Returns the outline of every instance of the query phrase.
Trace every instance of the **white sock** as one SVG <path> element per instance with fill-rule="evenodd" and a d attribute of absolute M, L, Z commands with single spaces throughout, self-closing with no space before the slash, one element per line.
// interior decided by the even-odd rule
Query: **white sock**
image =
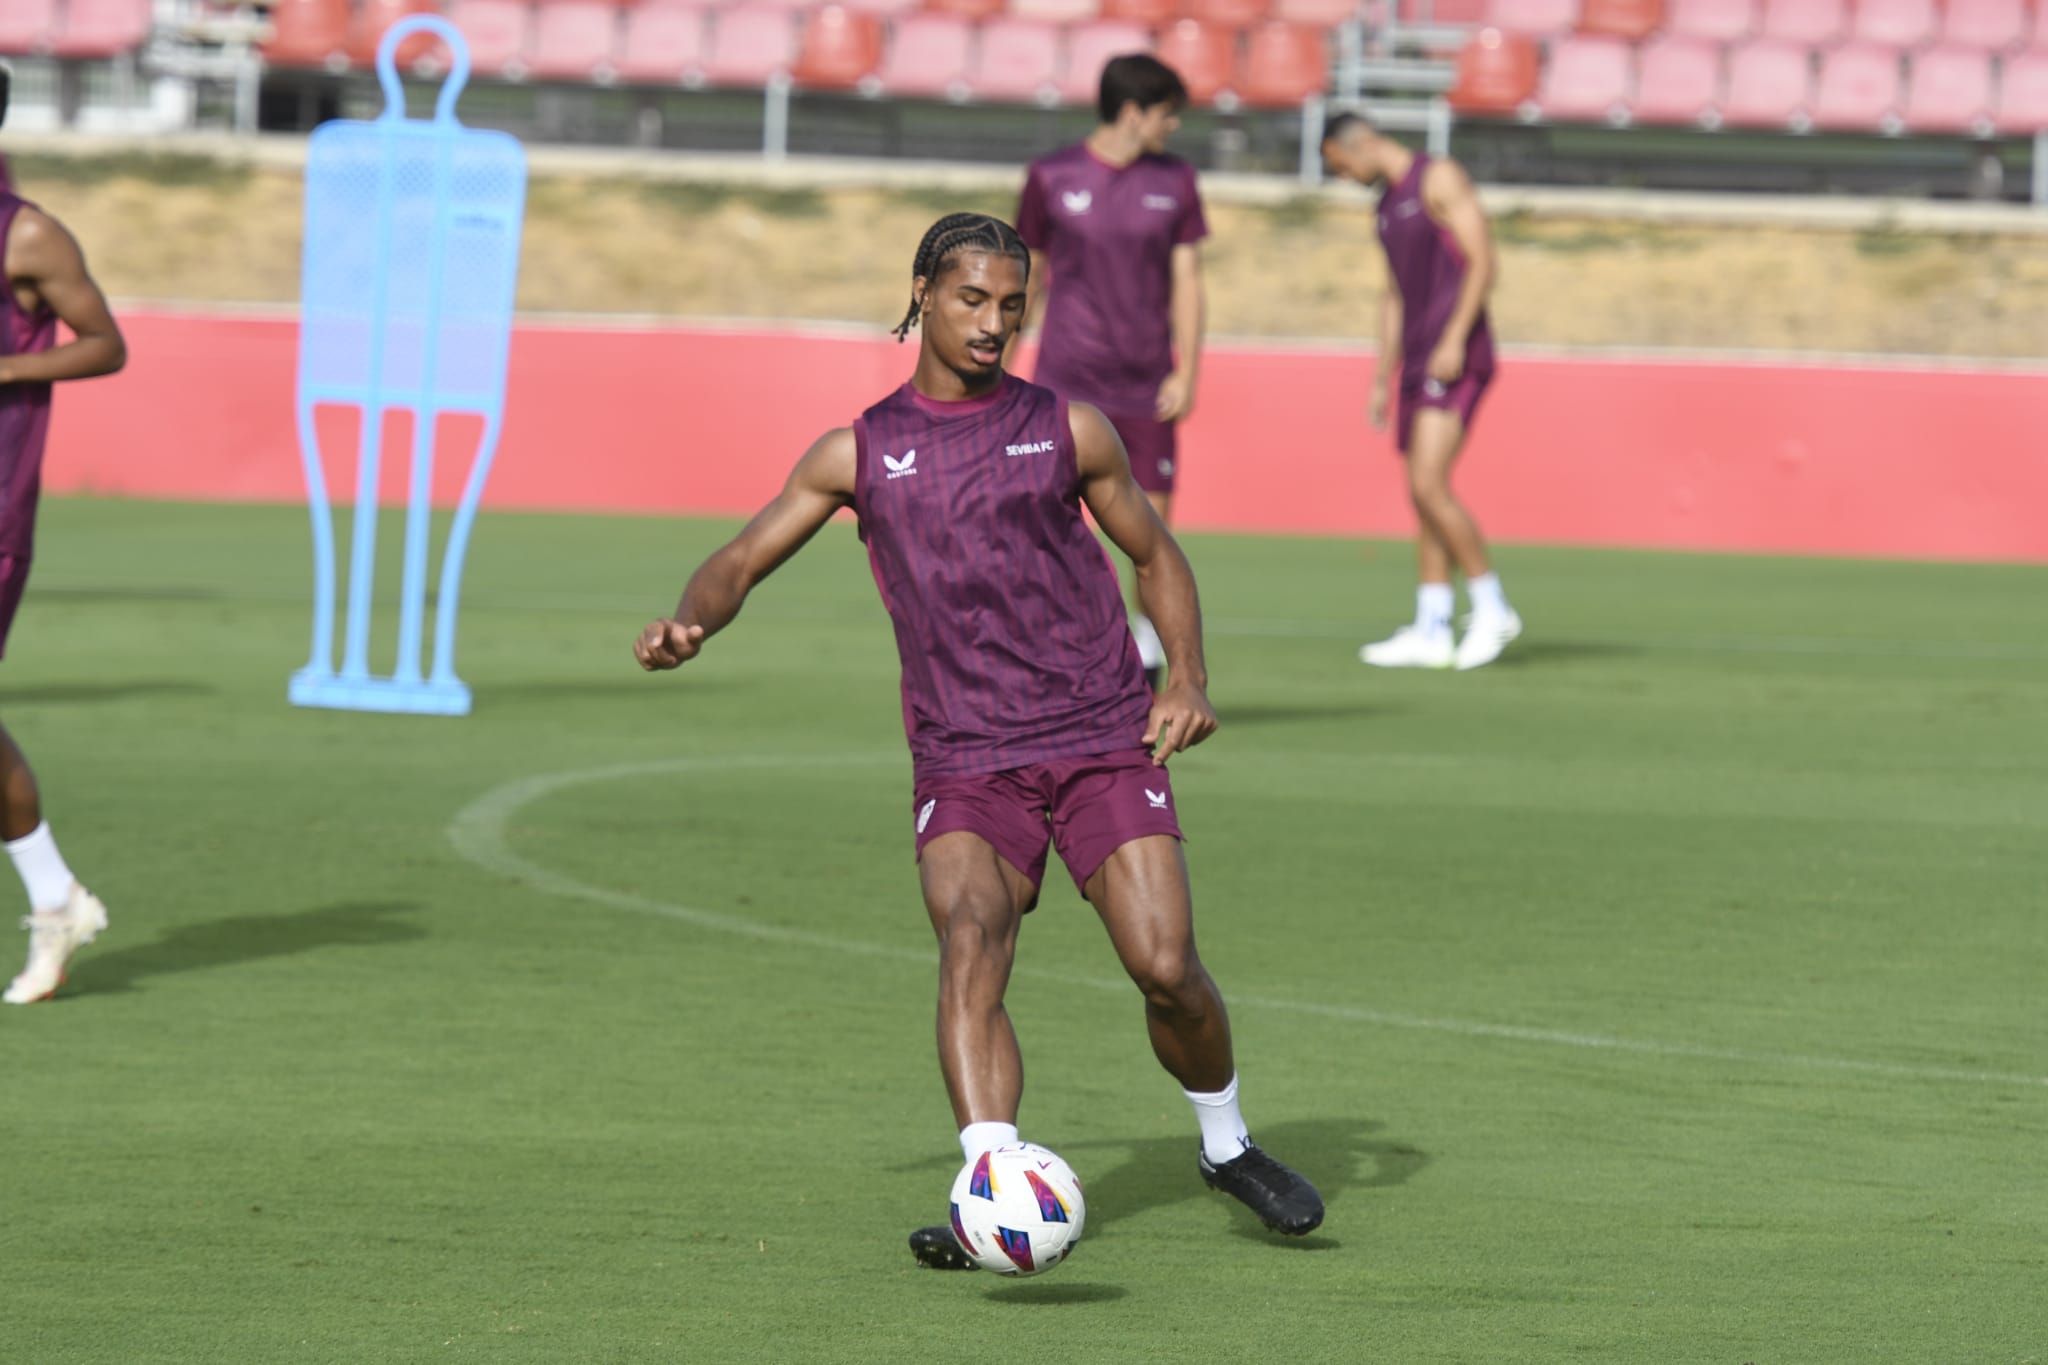
<path fill-rule="evenodd" d="M 1509 608 L 1497 574 L 1492 571 L 1469 579 L 1466 585 L 1473 611 L 1477 614 L 1506 614 Z"/>
<path fill-rule="evenodd" d="M 995 1147 L 1017 1143 L 1020 1139 L 1016 1124 L 984 1121 L 971 1123 L 960 1130 L 959 1138 L 965 1159 L 971 1161 Z"/>
<path fill-rule="evenodd" d="M 25 886 L 32 910 L 38 912 L 62 909 L 67 905 L 75 880 L 59 851 L 47 821 L 41 823 L 27 836 L 6 842 L 6 848 Z"/>
<path fill-rule="evenodd" d="M 1238 1079 L 1234 1074 L 1229 1084 L 1223 1091 L 1211 1093 L 1183 1091 L 1193 1106 L 1201 1131 L 1203 1153 L 1213 1165 L 1220 1165 L 1243 1154 L 1252 1144 L 1238 1102 Z"/>
<path fill-rule="evenodd" d="M 1162 667 L 1166 662 L 1163 645 L 1153 625 L 1144 614 L 1136 614 L 1131 619 L 1130 628 L 1138 647 L 1142 666 L 1148 670 Z"/>
<path fill-rule="evenodd" d="M 1432 635 L 1444 633 L 1450 630 L 1454 607 L 1453 591 L 1449 583 L 1423 583 L 1417 587 L 1415 627 L 1418 631 Z"/>

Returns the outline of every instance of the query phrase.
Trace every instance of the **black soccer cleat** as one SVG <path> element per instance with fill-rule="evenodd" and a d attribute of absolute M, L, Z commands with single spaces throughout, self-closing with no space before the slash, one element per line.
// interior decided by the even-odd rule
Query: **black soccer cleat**
<path fill-rule="evenodd" d="M 914 1256 L 920 1265 L 935 1270 L 974 1270 L 979 1268 L 961 1246 L 952 1229 L 946 1225 L 934 1225 L 918 1229 L 909 1236 L 909 1244 Z"/>
<path fill-rule="evenodd" d="M 1247 1140 L 1244 1153 L 1223 1164 L 1212 1164 L 1204 1151 L 1199 1158 L 1200 1174 L 1207 1186 L 1232 1196 L 1248 1207 L 1268 1229 L 1292 1236 L 1304 1236 L 1318 1227 L 1324 1218 L 1324 1204 L 1316 1189 L 1303 1177 Z"/>

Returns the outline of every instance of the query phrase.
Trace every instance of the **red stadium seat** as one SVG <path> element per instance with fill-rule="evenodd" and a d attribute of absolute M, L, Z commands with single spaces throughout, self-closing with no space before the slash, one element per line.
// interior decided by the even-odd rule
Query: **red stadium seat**
<path fill-rule="evenodd" d="M 1227 96 L 1233 98 L 1237 60 L 1235 32 L 1194 19 L 1183 19 L 1160 31 L 1155 55 L 1179 74 L 1188 91 L 1191 103 L 1199 106 L 1215 103 Z"/>
<path fill-rule="evenodd" d="M 1633 69 L 1632 50 L 1626 42 L 1609 37 L 1570 37 L 1558 39 L 1551 47 L 1536 103 L 1544 119 L 1562 122 L 1624 121 L 1627 113 Z"/>
<path fill-rule="evenodd" d="M 1062 24 L 1084 22 L 1095 18 L 1099 10 L 1099 0 L 1008 0 L 1007 13 L 1013 17 Z"/>
<path fill-rule="evenodd" d="M 1124 21 L 1099 21 L 1069 30 L 1066 67 L 1059 88 L 1061 102 L 1072 105 L 1093 106 L 1097 100 L 1102 70 L 1114 56 L 1152 51 L 1153 37 L 1150 28 Z"/>
<path fill-rule="evenodd" d="M 985 20 L 1001 15 L 1007 0 L 926 0 L 925 8 L 930 12 L 949 15 L 975 21 Z"/>
<path fill-rule="evenodd" d="M 1918 48 L 1932 39 L 1939 19 L 1934 0 L 1856 0 L 1849 41 L 1907 50 Z"/>
<path fill-rule="evenodd" d="M 995 102 L 1056 102 L 1058 94 L 1057 81 L 1061 71 L 1061 31 L 1055 26 L 1025 20 L 997 19 L 983 25 L 967 84 L 975 98 Z"/>
<path fill-rule="evenodd" d="M 742 3 L 751 8 L 767 10 L 779 10 L 795 15 L 809 9 L 814 0 L 721 0 L 721 6 Z"/>
<path fill-rule="evenodd" d="M 1637 50 L 1636 94 L 1631 110 L 1635 122 L 1653 124 L 1693 124 L 1718 122 L 1721 91 L 1721 55 L 1718 46 L 1688 38 L 1662 37 L 1647 42 Z"/>
<path fill-rule="evenodd" d="M 857 88 L 880 64 L 882 49 L 881 20 L 872 14 L 858 13 L 836 4 L 813 12 L 804 21 L 797 62 L 792 74 L 797 84 L 808 88 L 841 90 Z"/>
<path fill-rule="evenodd" d="M 152 25 L 151 0 L 68 0 L 61 23 L 54 32 L 48 49 L 55 57 L 71 59 L 106 59 L 137 50 L 146 42 Z"/>
<path fill-rule="evenodd" d="M 1732 126 L 1769 128 L 1804 127 L 1811 94 L 1811 65 L 1808 48 L 1765 38 L 1734 49 L 1729 53 L 1726 98 L 1722 111 L 1724 122 Z"/>
<path fill-rule="evenodd" d="M 1636 43 L 1662 30 L 1665 23 L 1665 0 L 1582 0 L 1579 26 L 1581 33 L 1617 37 Z"/>
<path fill-rule="evenodd" d="M 8 4 L 0 5 L 0 54 L 15 55 L 29 55 L 43 51 L 57 26 L 57 0 L 8 0 Z"/>
<path fill-rule="evenodd" d="M 1472 25 L 1485 23 L 1493 0 L 1398 0 L 1398 12 L 1403 22 L 1445 25 Z"/>
<path fill-rule="evenodd" d="M 1901 77 L 1899 53 L 1892 48 L 1853 44 L 1824 54 L 1812 110 L 1814 126 L 1834 130 L 1896 133 L 1899 126 L 1898 117 Z"/>
<path fill-rule="evenodd" d="M 1825 46 L 1841 38 L 1847 27 L 1847 0 L 1764 0 L 1761 37 L 1813 47 Z"/>
<path fill-rule="evenodd" d="M 1102 0 L 1100 15 L 1102 19 L 1135 23 L 1155 28 L 1171 20 L 1178 12 L 1178 0 Z"/>
<path fill-rule="evenodd" d="M 1461 113 L 1502 115 L 1514 113 L 1534 95 L 1538 81 L 1538 48 L 1528 37 L 1506 34 L 1491 28 L 1479 31 L 1458 53 L 1455 81 L 1447 96 L 1450 105 Z"/>
<path fill-rule="evenodd" d="M 1244 76 L 1240 93 L 1246 105 L 1263 108 L 1299 107 L 1309 96 L 1326 91 L 1330 67 L 1325 29 L 1319 27 L 1275 21 L 1258 26 L 1249 36 Z"/>
<path fill-rule="evenodd" d="M 1745 41 L 1756 33 L 1760 19 L 1758 0 L 1671 0 L 1665 28 L 1666 35 L 1720 43 Z"/>
<path fill-rule="evenodd" d="M 1943 11 L 1940 41 L 1944 47 L 2000 51 L 2011 50 L 2021 45 L 2028 31 L 2027 0 L 1948 0 Z M 2040 30 L 2048 33 L 2048 24 Z"/>
<path fill-rule="evenodd" d="M 615 67 L 620 81 L 646 85 L 672 85 L 699 78 L 706 53 L 707 26 L 704 12 L 693 5 L 646 3 L 624 12 L 624 30 Z"/>
<path fill-rule="evenodd" d="M 847 7 L 856 11 L 870 13 L 885 17 L 893 17 L 911 14 L 923 8 L 923 0 L 848 0 Z"/>
<path fill-rule="evenodd" d="M 965 98 L 972 51 L 973 29 L 967 21 L 948 15 L 916 14 L 898 20 L 876 76 L 883 90 L 895 96 L 934 98 Z"/>
<path fill-rule="evenodd" d="M 1577 24 L 1580 0 L 1490 0 L 1486 23 L 1503 31 L 1541 37 L 1570 31 Z"/>
<path fill-rule="evenodd" d="M 1903 111 L 1904 126 L 1912 132 L 1988 134 L 1992 126 L 1993 88 L 1990 56 L 1984 52 L 1966 49 L 1935 48 L 1917 55 L 1912 62 Z"/>
<path fill-rule="evenodd" d="M 348 55 L 354 64 L 367 67 L 374 64 L 378 47 L 385 33 L 401 19 L 416 14 L 439 14 L 440 7 L 436 0 L 361 0 L 350 30 Z M 438 69 L 446 69 L 445 49 L 439 40 L 429 35 L 415 35 L 401 44 L 396 55 L 397 64 L 403 71 L 426 61 L 433 61 Z"/>
<path fill-rule="evenodd" d="M 456 0 L 447 17 L 461 32 L 469 47 L 472 73 L 480 77 L 502 77 L 513 80 L 524 79 L 526 51 L 531 33 L 531 12 L 524 0 Z"/>
<path fill-rule="evenodd" d="M 1212 26 L 1225 29 L 1245 30 L 1271 16 L 1272 0 L 1182 0 L 1181 12 L 1184 17 L 1195 19 Z"/>
<path fill-rule="evenodd" d="M 716 13 L 703 67 L 705 79 L 714 86 L 753 87 L 765 85 L 771 78 L 788 74 L 795 54 L 795 20 L 789 12 L 769 9 L 739 8 Z"/>
<path fill-rule="evenodd" d="M 348 62 L 348 35 L 350 15 L 348 0 L 277 0 L 270 10 L 272 36 L 260 47 L 264 61 L 279 67 L 321 67 L 344 70 Z"/>
<path fill-rule="evenodd" d="M 618 9 L 608 0 L 550 0 L 537 9 L 533 25 L 531 54 L 526 65 L 529 77 L 536 80 L 609 84 L 616 78 L 620 28 Z"/>
<path fill-rule="evenodd" d="M 1356 17 L 1360 7 L 1359 0 L 1277 0 L 1273 11 L 1275 19 L 1292 24 L 1312 26 L 1327 29 L 1336 27 Z"/>
<path fill-rule="evenodd" d="M 2048 129 L 2048 53 L 2030 52 L 2009 58 L 2003 64 L 1998 103 L 1994 121 L 1997 131 L 2009 135 L 2031 135 Z"/>

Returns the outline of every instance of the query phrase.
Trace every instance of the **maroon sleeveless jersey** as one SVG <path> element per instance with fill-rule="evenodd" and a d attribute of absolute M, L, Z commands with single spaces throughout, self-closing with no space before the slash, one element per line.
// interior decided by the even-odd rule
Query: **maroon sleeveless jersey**
<path fill-rule="evenodd" d="M 1122 752 L 1141 746 L 1152 698 L 1126 620 L 1115 570 L 1082 515 L 1077 457 L 1065 401 L 1050 390 L 1006 375 L 992 394 L 963 402 L 933 401 L 907 384 L 866 411 L 854 424 L 858 454 L 855 505 L 874 576 L 894 626 L 901 662 L 905 725 L 917 777 L 995 772 L 1061 758 Z"/>
<path fill-rule="evenodd" d="M 1384 191 L 1377 209 L 1377 230 L 1387 258 L 1390 275 L 1401 296 L 1403 308 L 1403 380 L 1415 386 L 1423 383 L 1425 366 L 1454 311 L 1468 265 L 1454 235 L 1428 215 L 1423 195 L 1423 179 L 1432 158 L 1418 152 L 1407 175 Z M 1481 309 L 1467 340 L 1466 367 L 1472 373 L 1491 373 L 1494 367 L 1494 346 L 1487 314 Z"/>
<path fill-rule="evenodd" d="M 49 421 L 51 385 L 47 383 L 0 383 L 0 556 L 24 558 L 31 554 L 42 464 Z M 11 286 L 0 271 L 0 354 L 13 355 L 47 350 L 56 342 L 57 318 L 45 305 L 27 314 L 20 307 Z M 15 218 L 27 201 L 0 189 L 0 260 L 4 260 L 5 244 Z"/>

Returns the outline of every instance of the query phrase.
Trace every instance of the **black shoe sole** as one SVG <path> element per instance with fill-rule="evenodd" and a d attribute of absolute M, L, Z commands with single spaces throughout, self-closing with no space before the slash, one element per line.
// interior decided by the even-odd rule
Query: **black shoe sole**
<path fill-rule="evenodd" d="M 909 1246 L 919 1264 L 929 1269 L 947 1271 L 971 1271 L 979 1268 L 959 1245 L 950 1228 L 942 1224 L 920 1229 L 910 1235 Z"/>

